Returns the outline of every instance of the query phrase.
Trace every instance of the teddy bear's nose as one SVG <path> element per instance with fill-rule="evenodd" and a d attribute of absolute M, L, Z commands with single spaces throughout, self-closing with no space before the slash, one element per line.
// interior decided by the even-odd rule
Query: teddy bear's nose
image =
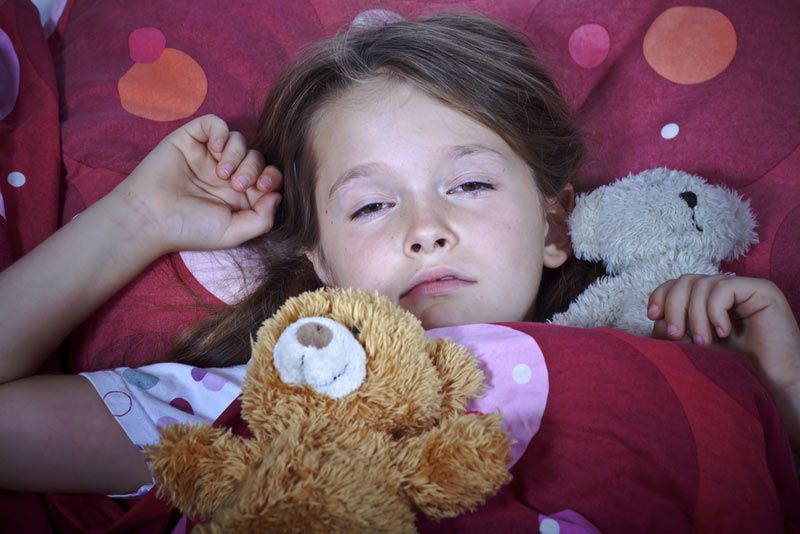
<path fill-rule="evenodd" d="M 685 201 L 690 208 L 694 208 L 697 204 L 697 198 L 696 194 L 691 191 L 687 191 L 680 193 L 680 197 Z"/>
<path fill-rule="evenodd" d="M 305 346 L 312 346 L 321 349 L 327 346 L 332 339 L 333 335 L 329 328 L 322 324 L 314 322 L 309 322 L 302 325 L 297 331 L 296 335 L 298 342 Z"/>

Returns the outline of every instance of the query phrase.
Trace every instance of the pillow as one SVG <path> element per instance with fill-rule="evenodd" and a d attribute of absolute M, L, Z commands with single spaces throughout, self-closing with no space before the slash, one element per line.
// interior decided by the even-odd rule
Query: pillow
<path fill-rule="evenodd" d="M 797 48 L 800 13 L 779 3 L 738 2 L 715 8 L 649 1 L 623 7 L 613 2 L 575 1 L 568 6 L 551 0 L 498 2 L 476 0 L 461 3 L 394 0 L 381 5 L 407 16 L 454 7 L 474 8 L 525 32 L 555 76 L 585 129 L 589 154 L 576 188 L 584 190 L 657 165 L 678 168 L 735 188 L 750 198 L 759 221 L 760 243 L 743 259 L 723 267 L 739 274 L 771 278 L 785 292 L 796 314 L 800 315 L 800 250 L 800 183 L 794 178 L 800 170 L 800 103 L 794 95 L 800 82 L 800 56 L 789 52 Z M 322 0 L 288 4 L 276 0 L 223 7 L 205 0 L 184 4 L 74 0 L 51 3 L 44 26 L 54 28 L 49 52 L 30 4 L 9 0 L 2 5 L 4 36 L 0 35 L 3 65 L 20 64 L 19 77 L 2 77 L 4 99 L 0 159 L 1 194 L 5 202 L 0 219 L 0 260 L 8 264 L 117 185 L 163 136 L 196 115 L 216 113 L 247 135 L 252 135 L 259 110 L 274 79 L 304 45 L 334 31 L 371 3 Z M 69 368 L 78 371 L 163 361 L 174 334 L 205 314 L 202 305 L 216 306 L 235 301 L 242 291 L 239 275 L 224 254 L 182 252 L 156 262 L 82 325 L 69 344 Z M 63 181 L 55 175 L 60 161 Z"/>

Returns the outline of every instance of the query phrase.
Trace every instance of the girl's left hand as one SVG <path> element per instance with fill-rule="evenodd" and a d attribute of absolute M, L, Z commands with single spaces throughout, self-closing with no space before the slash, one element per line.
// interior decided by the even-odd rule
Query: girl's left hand
<path fill-rule="evenodd" d="M 687 274 L 662 284 L 651 294 L 648 304 L 647 317 L 655 321 L 652 335 L 657 338 L 690 341 L 696 344 L 742 353 L 750 358 L 771 390 L 783 390 L 800 386 L 800 330 L 785 296 L 775 284 L 768 280 L 723 274 L 714 276 Z"/>

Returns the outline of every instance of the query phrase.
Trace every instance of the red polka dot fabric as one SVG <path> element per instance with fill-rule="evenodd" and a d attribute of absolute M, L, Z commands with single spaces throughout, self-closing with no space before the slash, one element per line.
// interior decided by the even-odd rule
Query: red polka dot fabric
<path fill-rule="evenodd" d="M 0 36 L 0 116 L 4 134 L 0 139 L 0 265 L 8 265 L 117 185 L 163 136 L 191 117 L 214 112 L 249 136 L 271 83 L 304 45 L 331 33 L 374 5 L 365 1 L 314 1 L 286 3 L 274 1 L 253 5 L 218 6 L 201 2 L 187 9 L 152 3 L 74 1 L 53 3 L 41 21 L 32 5 L 8 0 L 0 6 L 3 24 Z M 576 185 L 580 192 L 658 165 L 677 168 L 734 188 L 750 198 L 758 219 L 760 243 L 742 259 L 724 268 L 741 274 L 775 280 L 800 316 L 800 250 L 798 246 L 800 101 L 795 97 L 800 84 L 797 27 L 800 15 L 790 2 L 740 2 L 687 6 L 677 2 L 639 2 L 624 8 L 612 2 L 573 1 L 568 8 L 554 0 L 495 2 L 476 0 L 457 4 L 489 15 L 526 34 L 553 73 L 585 130 L 590 154 Z M 222 254 L 183 252 L 156 262 L 82 326 L 70 344 L 69 366 L 77 371 L 161 361 L 175 334 L 206 313 L 196 306 L 195 294 L 212 306 L 235 301 L 243 290 L 236 267 Z M 407 17 L 455 7 L 451 2 L 392 1 L 381 5 Z M 42 21 L 52 36 L 45 42 Z"/>

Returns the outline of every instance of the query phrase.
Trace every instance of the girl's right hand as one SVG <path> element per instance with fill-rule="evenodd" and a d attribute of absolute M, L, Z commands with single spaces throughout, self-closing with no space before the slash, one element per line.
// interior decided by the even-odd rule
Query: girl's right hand
<path fill-rule="evenodd" d="M 248 150 L 242 133 L 231 132 L 223 120 L 213 115 L 206 115 L 191 121 L 170 134 L 156 146 L 136 168 L 113 192 L 145 217 L 154 244 L 162 254 L 180 250 L 209 250 L 233 247 L 269 231 L 273 225 L 276 209 L 281 199 L 282 173 L 273 166 L 266 166 L 263 157 L 258 151 Z"/>

